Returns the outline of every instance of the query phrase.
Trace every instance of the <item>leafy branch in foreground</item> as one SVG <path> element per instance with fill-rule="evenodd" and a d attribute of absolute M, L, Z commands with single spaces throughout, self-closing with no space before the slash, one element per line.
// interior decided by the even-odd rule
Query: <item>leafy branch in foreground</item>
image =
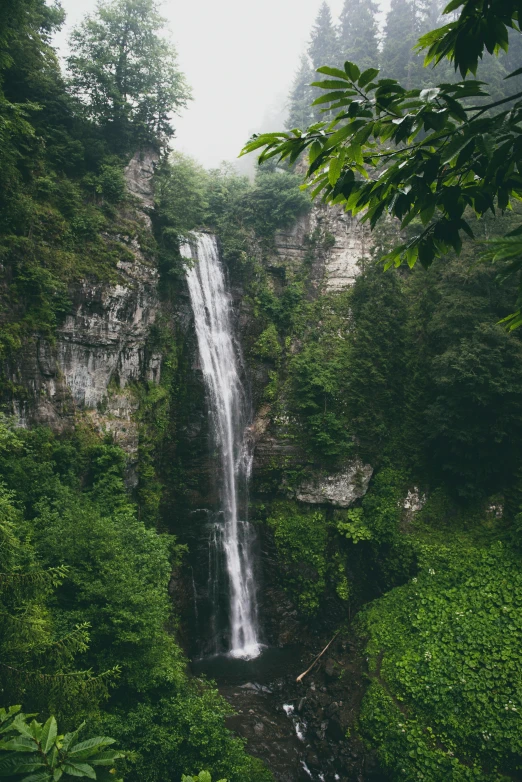
<path fill-rule="evenodd" d="M 84 777 L 101 780 L 115 779 L 114 765 L 117 760 L 124 757 L 126 753 L 108 748 L 115 743 L 114 739 L 100 736 L 78 742 L 77 738 L 85 723 L 81 724 L 76 731 L 59 736 L 56 720 L 52 715 L 45 723 L 39 723 L 34 719 L 28 723 L 29 716 L 21 713 L 20 706 L 13 706 L 6 709 L 0 709 L 0 778 L 16 779 L 20 782 L 58 782 L 61 778 Z"/>
<path fill-rule="evenodd" d="M 384 260 L 385 268 L 405 262 L 411 267 L 419 260 L 426 267 L 450 248 L 460 252 L 463 232 L 473 238 L 473 233 L 465 214 L 470 208 L 477 216 L 509 208 L 511 199 L 522 199 L 522 91 L 500 100 L 490 100 L 485 83 L 472 79 L 421 90 L 407 90 L 394 79 L 377 79 L 379 71 L 372 67 L 361 73 L 357 65 L 347 61 L 342 69 L 323 66 L 317 70 L 329 78 L 313 84 L 326 92 L 313 103 L 325 106 L 325 112 L 337 112 L 332 121 L 313 124 L 307 129 L 253 136 L 241 154 L 261 149 L 260 162 L 276 156 L 291 163 L 307 152 L 308 157 L 307 184 L 315 198 L 320 194 L 327 204 L 342 204 L 353 216 L 362 213 L 362 220 L 369 221 L 372 229 L 385 214 L 399 219 L 403 229 L 415 220 L 413 236 L 397 246 Z M 429 47 L 427 63 L 448 57 L 464 75 L 474 70 L 485 49 L 493 53 L 508 48 L 508 28 L 518 29 L 518 5 L 502 0 L 454 2 L 446 7 L 445 14 L 465 5 L 458 20 L 423 37 L 418 46 Z M 521 271 L 522 260 L 513 261 L 512 271 Z M 488 19 L 489 29 L 484 29 L 484 18 Z M 521 68 L 505 78 L 519 75 Z"/>

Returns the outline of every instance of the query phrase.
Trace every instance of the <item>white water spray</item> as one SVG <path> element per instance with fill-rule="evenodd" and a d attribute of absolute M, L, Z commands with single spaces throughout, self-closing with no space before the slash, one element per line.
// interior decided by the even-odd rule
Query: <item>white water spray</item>
<path fill-rule="evenodd" d="M 251 453 L 246 430 L 250 422 L 245 396 L 238 369 L 238 349 L 234 342 L 230 314 L 230 303 L 226 288 L 215 237 L 202 233 L 194 235 L 194 244 L 186 243 L 181 248 L 182 256 L 196 260 L 186 272 L 203 374 L 207 390 L 214 436 L 220 455 L 222 512 L 223 522 L 211 532 L 210 547 L 223 549 L 228 577 L 230 636 L 229 655 L 250 660 L 259 655 L 260 650 L 252 550 L 254 535 L 250 524 L 238 518 L 239 488 L 248 481 L 251 461 Z"/>

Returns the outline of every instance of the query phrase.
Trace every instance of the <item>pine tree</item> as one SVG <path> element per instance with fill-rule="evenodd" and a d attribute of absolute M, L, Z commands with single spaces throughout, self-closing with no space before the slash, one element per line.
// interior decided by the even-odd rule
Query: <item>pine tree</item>
<path fill-rule="evenodd" d="M 308 51 L 312 64 L 314 70 L 324 65 L 330 64 L 334 61 L 337 48 L 337 39 L 330 9 L 327 3 L 323 2 L 321 6 L 312 29 Z"/>
<path fill-rule="evenodd" d="M 312 29 L 308 51 L 314 72 L 320 67 L 326 65 L 331 65 L 337 60 L 338 45 L 337 36 L 333 23 L 330 9 L 327 3 L 323 2 L 320 8 Z M 312 109 L 315 121 L 326 120 L 327 116 L 321 112 L 321 107 L 319 106 Z M 316 88 L 312 88 L 312 100 L 322 94 L 320 90 Z"/>
<path fill-rule="evenodd" d="M 356 63 L 362 71 L 371 67 L 378 67 L 379 58 L 378 45 L 378 29 L 376 19 L 378 7 L 374 0 L 345 0 L 339 22 L 338 64 L 342 65 L 346 60 Z"/>
<path fill-rule="evenodd" d="M 310 87 L 311 82 L 314 81 L 314 74 L 307 55 L 303 53 L 298 71 L 296 73 L 289 97 L 289 115 L 286 124 L 287 129 L 298 128 L 305 128 L 314 121 L 314 113 L 311 104 L 314 97 L 314 88 Z"/>
<path fill-rule="evenodd" d="M 397 79 L 402 85 L 408 88 L 413 88 L 420 85 L 421 74 L 423 66 L 423 55 L 416 54 L 413 49 L 421 33 L 422 28 L 420 10 L 417 0 L 392 0 L 390 9 L 387 15 L 384 42 L 382 54 L 382 77 Z"/>

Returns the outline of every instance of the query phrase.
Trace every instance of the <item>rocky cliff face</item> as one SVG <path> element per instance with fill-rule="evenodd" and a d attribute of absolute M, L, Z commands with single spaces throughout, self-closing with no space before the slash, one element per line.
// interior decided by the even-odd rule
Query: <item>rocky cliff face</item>
<path fill-rule="evenodd" d="M 160 381 L 161 356 L 147 350 L 147 338 L 160 310 L 157 269 L 143 256 L 135 236 L 118 236 L 131 252 L 132 260 L 118 262 L 118 281 L 112 285 L 84 281 L 71 292 L 73 304 L 72 311 L 58 329 L 53 343 L 38 336 L 27 345 L 12 373 L 12 382 L 25 388 L 27 393 L 25 402 L 14 402 L 14 410 L 21 426 L 43 423 L 59 430 L 69 426 L 78 412 L 83 412 L 101 430 L 113 433 L 116 442 L 131 454 L 137 450 L 137 427 L 131 418 L 137 406 L 129 387 L 134 380 Z M 135 154 L 125 172 L 129 192 L 135 197 L 137 219 L 150 229 L 150 211 L 153 205 L 152 179 L 157 155 L 150 149 Z"/>
<path fill-rule="evenodd" d="M 321 249 L 315 251 L 311 273 L 312 283 L 317 293 L 336 291 L 340 291 L 352 285 L 359 272 L 358 263 L 361 259 L 368 256 L 371 246 L 370 232 L 367 225 L 350 216 L 341 207 L 329 207 L 319 204 L 314 206 L 309 214 L 299 219 L 291 229 L 277 232 L 275 240 L 278 255 L 273 260 L 274 265 L 278 263 L 295 268 L 304 263 L 314 238 Z"/>
<path fill-rule="evenodd" d="M 367 225 L 352 217 L 339 207 L 326 207 L 320 204 L 314 206 L 309 214 L 299 219 L 290 230 L 277 232 L 275 239 L 275 252 L 267 261 L 269 269 L 296 272 L 306 264 L 309 271 L 308 295 L 312 298 L 329 293 L 339 293 L 351 286 L 360 272 L 359 261 L 368 256 L 371 249 L 371 235 Z M 282 469 L 298 470 L 307 460 L 299 451 L 284 419 L 274 419 L 270 404 L 261 404 L 254 420 L 253 433 L 256 444 L 254 456 L 254 473 L 257 491 L 272 492 Z M 365 494 L 372 474 L 372 467 L 355 460 L 345 464 L 341 472 L 331 475 L 315 470 L 308 479 L 290 493 L 301 502 L 312 504 L 325 504 L 337 507 L 348 507 Z"/>

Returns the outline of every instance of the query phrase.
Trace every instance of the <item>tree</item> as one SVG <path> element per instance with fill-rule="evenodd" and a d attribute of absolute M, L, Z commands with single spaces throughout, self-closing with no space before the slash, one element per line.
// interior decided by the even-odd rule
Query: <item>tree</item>
<path fill-rule="evenodd" d="M 88 623 L 80 619 L 59 635 L 49 607 L 68 574 L 68 568 L 60 565 L 43 568 L 38 566 L 36 549 L 30 539 L 14 492 L 0 484 L 0 686 L 4 697 L 11 699 L 23 697 L 31 707 L 44 708 L 52 707 L 55 712 L 71 714 L 91 709 L 107 696 L 107 679 L 114 669 L 99 676 L 93 675 L 92 670 L 75 671 L 75 659 L 87 650 L 90 638 Z M 0 460 L 13 457 L 23 446 L 17 434 L 0 423 Z"/>
<path fill-rule="evenodd" d="M 395 79 L 401 82 L 409 89 L 415 86 L 420 86 L 416 81 L 415 76 L 417 71 L 422 69 L 422 55 L 413 51 L 416 42 L 421 32 L 419 11 L 417 0 L 392 0 L 390 8 L 386 18 L 382 56 L 382 71 L 384 76 Z M 347 57 L 347 59 L 360 64 L 361 70 L 375 66 L 376 59 L 367 64 L 354 57 Z"/>
<path fill-rule="evenodd" d="M 324 202 L 343 205 L 354 215 L 360 212 L 373 228 L 386 213 L 400 219 L 403 231 L 409 225 L 413 235 L 397 244 L 385 260 L 385 268 L 406 262 L 412 267 L 418 259 L 426 267 L 450 248 L 460 253 L 463 233 L 474 236 L 465 211 L 470 208 L 477 216 L 509 208 L 511 199 L 522 199 L 522 143 L 519 135 L 522 118 L 522 92 L 513 92 L 509 97 L 491 101 L 483 83 L 472 79 L 423 90 L 408 90 L 394 79 L 375 80 L 380 73 L 375 67 L 362 72 L 355 64 L 346 61 L 344 69 L 324 67 L 317 70 L 330 78 L 314 84 L 327 92 L 314 103 L 325 106 L 328 113 L 338 110 L 334 120 L 310 128 L 307 132 L 273 133 L 253 138 L 245 147 L 245 153 L 264 147 L 260 162 L 275 156 L 292 162 L 309 150 L 308 176 L 314 197 L 322 193 Z M 444 11 L 448 13 L 463 5 L 459 18 L 421 37 L 419 47 L 427 49 L 426 64 L 449 59 L 464 77 L 475 72 L 486 49 L 490 54 L 509 49 L 509 28 L 519 32 L 519 7 L 514 0 L 454 0 Z M 491 259 L 504 264 L 506 274 L 522 270 L 522 226 L 495 244 Z M 522 324 L 521 308 L 505 321 L 511 328 Z"/>
<path fill-rule="evenodd" d="M 114 141 L 122 145 L 122 138 L 126 141 L 135 137 L 141 140 L 168 139 L 173 133 L 170 115 L 185 105 L 190 96 L 185 80 L 178 68 L 175 48 L 159 33 L 166 21 L 159 15 L 156 0 L 103 0 L 93 15 L 87 17 L 72 33 L 70 42 L 73 53 L 67 60 L 73 92 L 85 105 L 88 116 L 112 130 Z"/>
<path fill-rule="evenodd" d="M 338 50 L 340 54 L 337 58 L 341 63 L 347 60 L 360 63 L 363 68 L 373 67 L 379 58 L 378 45 L 378 30 L 376 18 L 378 7 L 374 0 L 345 0 L 340 17 Z"/>
<path fill-rule="evenodd" d="M 326 63 L 335 61 L 337 50 L 337 41 L 335 29 L 332 20 L 331 10 L 325 0 L 320 8 L 313 27 L 308 48 L 308 52 L 314 71 Z M 314 116 L 319 120 L 320 114 L 317 109 L 313 110 Z"/>
<path fill-rule="evenodd" d="M 298 71 L 295 76 L 291 91 L 289 97 L 289 115 L 286 124 L 288 129 L 305 126 L 313 121 L 314 113 L 311 105 L 313 98 L 314 89 L 310 86 L 313 79 L 313 73 L 308 56 L 303 53 Z"/>

